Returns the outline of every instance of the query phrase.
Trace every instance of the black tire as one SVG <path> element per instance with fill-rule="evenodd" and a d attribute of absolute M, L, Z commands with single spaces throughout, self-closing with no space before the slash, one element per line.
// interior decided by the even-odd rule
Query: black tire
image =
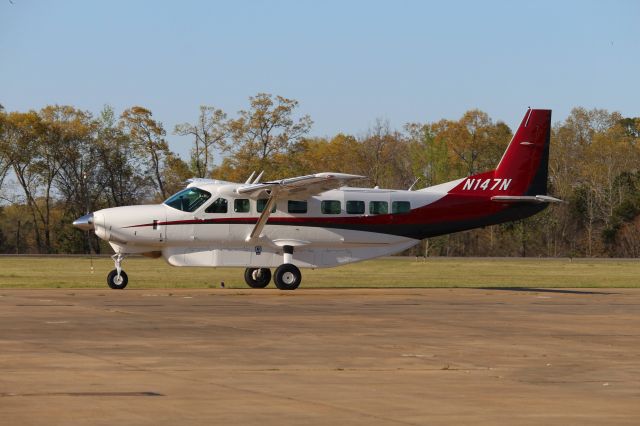
<path fill-rule="evenodd" d="M 117 276 L 117 270 L 115 269 L 108 274 L 107 283 L 111 289 L 116 289 L 118 290 L 123 289 L 127 286 L 128 282 L 128 278 L 127 274 L 123 271 L 121 271 L 119 279 Z"/>
<path fill-rule="evenodd" d="M 283 290 L 294 290 L 300 286 L 301 280 L 301 272 L 295 265 L 291 264 L 283 264 L 276 269 L 274 279 L 275 284 L 278 289 Z"/>
<path fill-rule="evenodd" d="M 252 288 L 265 288 L 270 283 L 272 275 L 270 269 L 266 268 L 247 268 L 244 274 L 245 282 Z M 254 277 L 254 271 L 257 274 Z"/>

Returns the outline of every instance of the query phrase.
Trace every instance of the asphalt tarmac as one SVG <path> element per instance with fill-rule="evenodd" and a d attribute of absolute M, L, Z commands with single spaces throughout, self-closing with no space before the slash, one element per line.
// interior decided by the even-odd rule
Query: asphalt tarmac
<path fill-rule="evenodd" d="M 640 289 L 546 290 L 510 289 L 357 289 L 311 290 L 302 288 L 292 292 L 272 290 L 0 290 L 0 425 L 184 425 L 199 424 L 284 425 L 496 425 L 571 425 L 640 424 Z"/>

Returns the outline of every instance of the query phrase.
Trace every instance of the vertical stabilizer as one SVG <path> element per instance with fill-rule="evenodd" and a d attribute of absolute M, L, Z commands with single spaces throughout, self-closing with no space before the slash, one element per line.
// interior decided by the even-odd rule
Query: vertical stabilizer
<path fill-rule="evenodd" d="M 449 193 L 483 196 L 526 196 L 547 195 L 548 166 L 551 118 L 551 110 L 535 109 L 529 109 L 513 137 L 495 170 L 468 177 L 464 179 L 453 189 Z"/>
<path fill-rule="evenodd" d="M 548 166 L 551 120 L 551 110 L 529 109 L 503 156 L 495 171 L 495 178 L 502 179 L 513 179 L 513 186 L 508 194 L 529 195 L 547 195 Z"/>

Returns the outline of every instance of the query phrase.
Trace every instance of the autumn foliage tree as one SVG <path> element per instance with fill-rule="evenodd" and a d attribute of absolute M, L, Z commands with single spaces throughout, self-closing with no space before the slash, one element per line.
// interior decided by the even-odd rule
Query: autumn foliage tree
<path fill-rule="evenodd" d="M 296 119 L 294 112 L 298 105 L 298 101 L 279 96 L 275 96 L 265 93 L 261 93 L 249 98 L 250 104 L 249 109 L 238 111 L 238 117 L 229 121 L 230 140 L 224 145 L 224 150 L 229 154 L 219 171 L 224 171 L 227 179 L 231 178 L 239 180 L 254 170 L 263 170 L 269 173 L 273 173 L 282 167 L 286 168 L 287 155 L 294 144 L 304 137 L 310 130 L 312 123 L 311 119 L 307 114 Z"/>
<path fill-rule="evenodd" d="M 169 149 L 168 144 L 165 138 L 166 132 L 163 127 L 162 123 L 153 119 L 151 111 L 139 106 L 135 106 L 124 111 L 120 118 L 120 125 L 128 134 L 131 139 L 133 149 L 138 156 L 143 159 L 146 167 L 147 174 L 156 186 L 163 200 L 169 195 L 165 187 L 165 180 L 163 176 L 163 171 L 166 166 L 167 158 L 172 155 Z"/>

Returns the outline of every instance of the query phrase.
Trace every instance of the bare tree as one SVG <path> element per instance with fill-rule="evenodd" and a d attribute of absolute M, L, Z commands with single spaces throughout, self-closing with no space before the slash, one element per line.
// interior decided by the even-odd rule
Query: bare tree
<path fill-rule="evenodd" d="M 191 151 L 191 167 L 196 176 L 202 178 L 210 174 L 214 158 L 213 156 L 215 148 L 222 148 L 230 132 L 226 121 L 227 115 L 223 110 L 210 106 L 200 106 L 200 114 L 195 124 L 185 123 L 177 125 L 175 127 L 174 133 L 181 136 L 192 136 L 194 141 L 193 147 Z"/>

